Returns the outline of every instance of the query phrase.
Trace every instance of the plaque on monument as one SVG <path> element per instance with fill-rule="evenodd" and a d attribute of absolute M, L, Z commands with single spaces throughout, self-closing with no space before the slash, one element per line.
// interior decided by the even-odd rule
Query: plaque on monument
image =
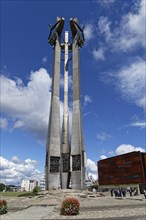
<path fill-rule="evenodd" d="M 59 172 L 59 165 L 60 157 L 58 157 L 50 156 L 50 172 L 53 173 Z"/>
<path fill-rule="evenodd" d="M 63 168 L 63 172 L 68 172 L 69 170 L 69 153 L 63 153 L 62 156 L 62 162 Z"/>
<path fill-rule="evenodd" d="M 81 170 L 81 155 L 80 154 L 78 155 L 73 155 L 72 158 L 72 169 L 73 171 L 77 171 Z"/>

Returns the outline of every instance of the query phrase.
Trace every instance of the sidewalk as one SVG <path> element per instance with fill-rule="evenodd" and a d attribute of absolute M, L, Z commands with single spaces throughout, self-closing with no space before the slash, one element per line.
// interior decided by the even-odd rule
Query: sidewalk
<path fill-rule="evenodd" d="M 123 220 L 129 219 L 134 220 L 142 220 L 146 219 L 146 201 L 143 197 L 143 195 L 133 197 L 119 198 L 110 197 L 107 193 L 104 197 L 100 197 L 99 193 L 93 193 L 85 191 L 86 192 L 76 191 L 61 191 L 52 191 L 46 192 L 46 194 L 31 198 L 22 198 L 18 197 L 14 198 L 7 198 L 9 211 L 8 214 L 1 215 L 1 220 L 38 220 L 61 219 L 92 219 L 99 219 L 97 220 L 104 219 Z M 65 199 L 63 198 L 73 197 L 79 199 L 81 205 L 80 207 L 80 211 L 79 215 L 75 216 L 60 216 L 60 210 L 61 202 Z"/>

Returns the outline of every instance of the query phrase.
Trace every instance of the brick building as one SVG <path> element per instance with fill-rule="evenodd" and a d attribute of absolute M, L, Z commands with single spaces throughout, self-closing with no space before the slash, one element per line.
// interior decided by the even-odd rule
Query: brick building
<path fill-rule="evenodd" d="M 146 184 L 146 153 L 143 153 L 139 151 L 137 152 L 133 152 L 113 157 L 105 159 L 98 161 L 97 167 L 98 166 L 99 185 L 113 185 L 132 184 Z"/>

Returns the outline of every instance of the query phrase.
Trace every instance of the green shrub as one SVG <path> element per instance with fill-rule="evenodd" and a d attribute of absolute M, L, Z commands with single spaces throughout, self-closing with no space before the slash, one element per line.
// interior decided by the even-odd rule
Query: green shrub
<path fill-rule="evenodd" d="M 6 200 L 0 200 L 0 214 L 4 214 L 7 213 L 7 204 Z"/>
<path fill-rule="evenodd" d="M 40 191 L 40 187 L 39 186 L 35 186 L 33 190 L 33 193 L 36 194 Z"/>
<path fill-rule="evenodd" d="M 22 192 L 22 193 L 17 195 L 17 197 L 26 197 L 35 196 L 36 194 L 31 191 L 27 191 L 29 192 Z"/>
<path fill-rule="evenodd" d="M 69 198 L 65 199 L 62 203 L 61 210 L 60 214 L 63 215 L 75 215 L 79 214 L 79 212 L 80 204 L 78 200 L 74 198 Z"/>

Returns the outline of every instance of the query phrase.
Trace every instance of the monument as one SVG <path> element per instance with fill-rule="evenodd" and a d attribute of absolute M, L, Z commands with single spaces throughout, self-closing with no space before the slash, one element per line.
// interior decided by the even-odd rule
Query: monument
<path fill-rule="evenodd" d="M 79 26 L 77 20 L 78 19 L 70 19 L 70 24 L 72 35 L 72 53 L 73 79 L 73 103 L 72 124 L 72 134 L 71 151 L 72 169 L 71 176 L 72 188 L 75 189 L 83 189 L 84 187 L 85 171 L 85 150 L 83 141 L 82 124 L 81 110 L 80 93 L 80 67 L 79 58 L 80 60 L 79 54 L 80 56 L 79 51 L 80 47 L 82 47 L 84 43 L 84 36 L 83 31 Z"/>
<path fill-rule="evenodd" d="M 46 189 L 57 188 L 59 187 L 60 177 L 60 62 L 61 42 L 61 35 L 63 28 L 64 24 L 64 20 L 63 18 L 61 19 L 57 17 L 57 20 L 55 25 L 51 28 L 50 33 L 48 40 L 48 41 L 54 48 L 54 57 L 52 87 L 52 93 L 51 100 L 50 113 L 49 122 L 48 133 L 46 149 L 46 156 L 45 173 Z"/>
<path fill-rule="evenodd" d="M 70 180 L 70 143 L 69 124 L 69 120 L 68 101 L 68 61 L 69 63 L 68 56 L 69 45 L 68 38 L 68 33 L 66 30 L 65 34 L 64 51 L 64 106 L 63 119 L 62 134 L 61 153 L 61 162 L 60 166 L 61 172 L 61 188 L 65 189 L 68 188 L 69 188 Z"/>
<path fill-rule="evenodd" d="M 62 189 L 69 188 L 70 181 L 72 189 L 84 189 L 85 169 L 85 149 L 83 140 L 82 123 L 81 109 L 80 92 L 80 65 L 79 61 L 80 49 L 84 43 L 84 37 L 83 30 L 78 24 L 77 19 L 70 19 L 70 26 L 72 37 L 72 41 L 70 44 L 68 40 L 69 38 L 69 34 L 66 30 L 65 35 L 65 41 L 63 42 L 61 41 L 62 37 L 61 35 L 63 30 L 64 22 L 64 18 L 57 18 L 55 25 L 51 28 L 50 33 L 48 40 L 49 44 L 53 45 L 54 53 L 54 57 L 52 87 L 52 94 L 51 101 L 49 122 L 47 138 L 45 171 L 46 189 L 57 189 L 61 186 Z M 72 53 L 72 62 L 73 84 L 73 101 L 72 124 L 72 133 L 70 136 L 69 122 L 68 99 L 68 64 L 69 62 L 68 53 L 69 49 Z M 61 51 L 65 52 L 64 53 L 64 101 L 63 122 L 61 136 L 60 133 L 60 108 L 59 104 L 60 100 L 60 69 Z"/>

